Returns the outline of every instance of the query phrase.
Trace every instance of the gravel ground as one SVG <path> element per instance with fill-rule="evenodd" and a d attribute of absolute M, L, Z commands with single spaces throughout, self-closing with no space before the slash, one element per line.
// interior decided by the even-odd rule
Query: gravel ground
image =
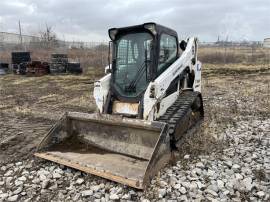
<path fill-rule="evenodd" d="M 21 156 L 28 150 L 32 152 L 32 145 L 27 150 L 22 149 L 21 155 L 16 155 L 17 151 L 7 149 L 0 142 L 0 150 L 11 159 L 0 162 L 0 201 L 126 201 L 230 201 L 270 201 L 270 130 L 269 107 L 269 87 L 263 85 L 270 80 L 268 76 L 249 80 L 245 77 L 241 80 L 229 77 L 217 80 L 210 78 L 203 84 L 207 90 L 204 94 L 206 117 L 201 130 L 197 131 L 192 138 L 183 143 L 187 145 L 191 142 L 195 142 L 199 145 L 189 145 L 182 154 L 174 166 L 169 166 L 162 170 L 151 182 L 147 190 L 141 191 L 63 166 L 43 160 L 36 159 L 32 156 Z M 20 118 L 14 122 L 22 124 L 15 127 L 16 131 L 23 134 L 21 137 L 26 137 L 30 128 L 27 119 Z M 46 131 L 51 123 L 40 120 L 32 121 L 33 125 L 38 127 L 37 131 L 29 132 L 37 134 L 35 138 L 41 139 L 42 130 Z M 8 128 L 4 131 L 12 131 L 13 123 L 1 125 Z M 8 139 L 4 145 L 10 145 Z M 256 82 L 257 88 L 252 88 Z M 24 142 L 24 138 L 19 141 Z"/>
<path fill-rule="evenodd" d="M 144 193 L 131 188 L 77 171 L 69 168 L 45 161 L 29 160 L 9 164 L 5 165 L 0 168 L 0 200 L 15 201 L 19 200 L 26 201 L 46 201 L 50 200 L 55 201 L 100 201 L 117 200 L 121 199 L 126 200 L 142 200 L 146 201 L 154 199 L 158 200 L 187 201 L 191 200 L 200 201 L 204 199 L 211 201 L 240 201 L 244 200 L 251 201 L 269 201 L 270 179 L 270 119 L 263 120 L 241 121 L 234 127 L 228 127 L 222 135 L 224 140 L 228 141 L 230 145 L 220 152 L 214 153 L 210 155 L 201 155 L 194 159 L 190 155 L 186 154 L 182 160 L 178 161 L 175 166 L 166 168 L 152 181 L 148 189 Z"/>

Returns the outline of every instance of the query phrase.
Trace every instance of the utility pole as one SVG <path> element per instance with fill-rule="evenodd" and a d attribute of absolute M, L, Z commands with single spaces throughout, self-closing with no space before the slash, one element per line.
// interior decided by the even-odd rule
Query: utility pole
<path fill-rule="evenodd" d="M 22 36 L 21 28 L 20 19 L 19 21 L 19 29 L 20 39 L 21 47 L 23 47 Z"/>

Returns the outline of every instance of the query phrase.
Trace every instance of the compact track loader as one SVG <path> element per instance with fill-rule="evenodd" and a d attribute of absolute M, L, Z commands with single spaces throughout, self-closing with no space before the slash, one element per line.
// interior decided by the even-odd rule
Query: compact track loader
<path fill-rule="evenodd" d="M 176 144 L 183 136 L 190 129 L 203 118 L 203 106 L 201 92 L 201 64 L 197 59 L 197 39 L 192 37 L 178 44 L 178 37 L 176 31 L 154 23 L 145 23 L 145 24 L 127 27 L 109 29 L 109 35 L 111 39 L 109 57 L 110 65 L 105 68 L 106 75 L 94 84 L 94 96 L 99 113 L 90 114 L 74 112 L 69 112 L 64 115 L 59 122 L 54 125 L 39 145 L 35 154 L 36 156 L 68 166 L 89 173 L 140 189 L 144 189 L 154 175 L 171 160 L 173 152 L 177 150 Z"/>

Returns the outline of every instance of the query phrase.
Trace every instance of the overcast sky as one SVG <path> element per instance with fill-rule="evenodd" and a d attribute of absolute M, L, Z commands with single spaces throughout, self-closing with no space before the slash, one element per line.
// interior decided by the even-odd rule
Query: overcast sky
<path fill-rule="evenodd" d="M 18 21 L 21 20 L 23 34 L 38 34 L 40 30 L 44 29 L 46 23 L 52 27 L 59 38 L 67 40 L 98 41 L 108 41 L 107 30 L 111 27 L 118 27 L 139 24 L 151 21 L 170 27 L 176 30 L 180 38 L 190 36 L 198 36 L 201 41 L 216 41 L 219 35 L 221 39 L 238 40 L 263 40 L 263 38 L 270 37 L 270 0 L 162 0 L 64 0 L 0 0 L 0 31 L 14 32 L 18 32 Z"/>

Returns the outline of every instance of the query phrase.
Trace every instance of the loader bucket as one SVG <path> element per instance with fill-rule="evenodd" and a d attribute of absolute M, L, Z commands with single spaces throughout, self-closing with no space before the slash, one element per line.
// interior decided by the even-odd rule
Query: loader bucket
<path fill-rule="evenodd" d="M 38 146 L 35 156 L 55 162 L 114 181 L 139 189 L 143 189 L 149 182 L 152 177 L 169 161 L 171 156 L 170 143 L 170 138 L 167 131 L 167 124 L 159 122 L 150 122 L 141 120 L 124 118 L 118 116 L 110 115 L 90 114 L 74 112 L 68 112 L 61 118 L 59 122 L 54 125 Z"/>

